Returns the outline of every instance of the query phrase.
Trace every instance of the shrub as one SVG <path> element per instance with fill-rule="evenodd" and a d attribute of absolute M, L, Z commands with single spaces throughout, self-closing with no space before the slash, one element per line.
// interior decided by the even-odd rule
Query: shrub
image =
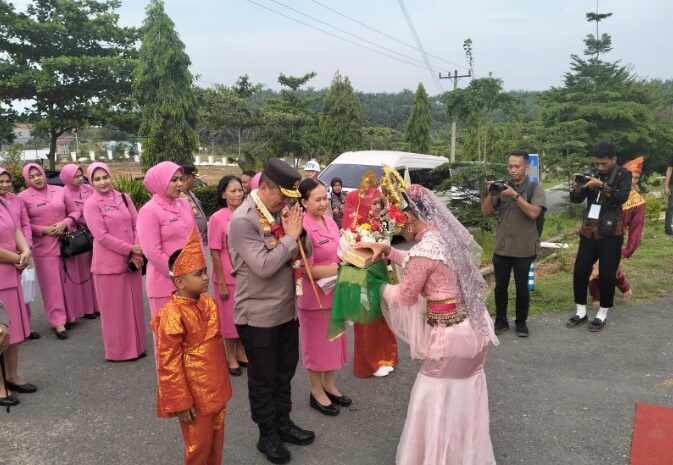
<path fill-rule="evenodd" d="M 220 207 L 217 201 L 217 186 L 210 186 L 208 185 L 195 188 L 192 191 L 202 203 L 202 206 L 207 217 L 209 217 L 218 210 Z"/>
<path fill-rule="evenodd" d="M 137 209 L 141 208 L 146 202 L 150 200 L 151 196 L 143 184 L 142 180 L 133 178 L 128 176 L 122 176 L 113 178 L 113 187 L 120 192 L 123 192 L 129 195 Z"/>
<path fill-rule="evenodd" d="M 651 223 L 656 223 L 660 222 L 660 215 L 662 211 L 665 211 L 666 207 L 666 203 L 667 199 L 664 197 L 656 197 L 652 195 L 648 195 L 644 197 L 646 201 L 645 210 L 646 222 Z"/>

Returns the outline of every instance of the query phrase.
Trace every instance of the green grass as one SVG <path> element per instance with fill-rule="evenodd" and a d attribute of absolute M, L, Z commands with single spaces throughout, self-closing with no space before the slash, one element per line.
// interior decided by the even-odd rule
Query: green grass
<path fill-rule="evenodd" d="M 643 240 L 632 258 L 622 260 L 621 266 L 632 287 L 633 295 L 631 302 L 640 303 L 663 297 L 672 291 L 673 275 L 673 261 L 670 256 L 673 249 L 673 238 L 663 235 L 661 222 L 646 224 Z M 575 235 L 569 249 L 536 263 L 536 269 L 544 270 L 545 276 L 536 278 L 535 290 L 531 295 L 530 312 L 570 312 L 574 310 L 572 284 L 573 265 L 578 241 Z M 509 313 L 513 315 L 514 307 L 514 284 L 512 279 L 510 286 L 510 296 Z M 490 312 L 494 312 L 494 301 L 492 291 L 487 299 L 487 306 Z M 624 302 L 621 294 L 617 289 L 615 305 L 619 306 Z M 579 223 L 575 223 L 576 229 Z"/>

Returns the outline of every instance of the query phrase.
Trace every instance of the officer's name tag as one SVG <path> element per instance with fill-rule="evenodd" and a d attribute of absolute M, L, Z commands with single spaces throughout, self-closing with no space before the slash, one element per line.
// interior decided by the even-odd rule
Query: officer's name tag
<path fill-rule="evenodd" d="M 172 218 L 168 218 L 170 219 L 167 221 L 171 222 L 175 222 L 179 219 L 176 217 Z"/>
<path fill-rule="evenodd" d="M 326 239 L 319 241 L 318 245 L 323 245 L 329 242 L 329 239 Z"/>
<path fill-rule="evenodd" d="M 598 219 L 600 214 L 601 209 L 601 205 L 597 204 L 592 204 L 589 211 L 588 216 L 589 219 Z"/>

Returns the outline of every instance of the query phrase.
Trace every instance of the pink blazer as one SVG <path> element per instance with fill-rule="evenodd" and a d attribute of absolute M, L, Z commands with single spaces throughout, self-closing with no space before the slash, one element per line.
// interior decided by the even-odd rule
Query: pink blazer
<path fill-rule="evenodd" d="M 94 190 L 91 186 L 83 184 L 78 191 L 72 189 L 66 188 L 66 195 L 69 196 L 75 205 L 80 215 L 77 222 L 81 225 L 86 225 L 85 219 L 83 215 L 83 210 L 85 202 L 89 198 L 94 194 Z"/>
<path fill-rule="evenodd" d="M 171 254 L 184 246 L 185 242 L 194 223 L 194 216 L 189 202 L 183 199 L 176 199 L 171 202 L 155 196 L 138 211 L 137 225 L 137 232 L 139 241 L 143 251 L 148 260 L 146 283 L 148 297 L 166 297 L 171 295 L 175 289 L 168 273 L 168 260 Z"/>
<path fill-rule="evenodd" d="M 60 250 L 57 237 L 42 234 L 47 226 L 65 220 L 69 226 L 73 226 L 79 219 L 80 213 L 71 198 L 66 195 L 64 188 L 57 186 L 47 185 L 43 190 L 39 191 L 31 187 L 23 191 L 18 195 L 25 205 L 30 222 L 33 239 L 33 256 L 60 256 Z"/>
<path fill-rule="evenodd" d="M 339 228 L 333 218 L 323 214 L 323 219 L 325 223 L 326 230 L 307 213 L 302 222 L 307 234 L 307 238 L 312 242 L 313 253 L 308 257 L 307 261 L 309 265 L 322 265 L 338 263 L 340 262 L 337 252 L 339 242 L 340 234 Z M 298 298 L 297 305 L 300 309 L 316 310 L 320 308 L 314 292 L 308 278 L 302 278 L 303 295 Z M 320 298 L 320 302 L 325 310 L 332 307 L 333 296 L 333 292 L 326 294 L 316 285 L 317 291 Z"/>
<path fill-rule="evenodd" d="M 0 205 L 0 248 L 13 252 L 17 252 L 17 248 L 14 236 L 17 227 L 12 217 L 4 203 Z M 0 263 L 0 289 L 6 289 L 19 287 L 18 272 L 14 265 L 10 263 Z"/>
<path fill-rule="evenodd" d="M 228 250 L 229 251 L 227 237 L 229 221 L 233 212 L 230 208 L 225 207 L 220 209 L 212 215 L 208 223 L 208 245 L 210 249 L 220 251 L 221 263 L 223 270 L 226 285 L 236 285 L 235 277 L 231 275 L 232 267 Z M 213 269 L 212 276 L 213 283 L 218 283 L 218 279 L 216 274 Z"/>
<path fill-rule="evenodd" d="M 94 238 L 93 254 L 91 272 L 97 274 L 118 274 L 126 271 L 132 247 L 138 243 L 136 228 L 137 212 L 131 198 L 114 190 L 110 195 L 106 196 L 96 193 L 87 199 L 84 205 L 84 219 Z M 128 207 L 123 202 L 122 195 L 126 196 Z"/>
<path fill-rule="evenodd" d="M 0 201 L 4 201 L 16 225 L 20 225 L 20 228 L 30 247 L 32 247 L 32 234 L 31 227 L 26 208 L 24 204 L 18 196 L 12 193 L 8 193 L 3 196 L 0 196 Z"/>

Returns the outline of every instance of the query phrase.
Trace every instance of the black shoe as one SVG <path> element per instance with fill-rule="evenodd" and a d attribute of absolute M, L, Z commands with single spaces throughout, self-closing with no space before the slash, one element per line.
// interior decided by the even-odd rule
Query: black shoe
<path fill-rule="evenodd" d="M 344 395 L 339 396 L 332 394 L 327 391 L 325 391 L 326 394 L 329 399 L 334 403 L 340 406 L 349 407 L 352 403 L 352 399 Z"/>
<path fill-rule="evenodd" d="M 7 395 L 9 396 L 4 397 L 0 397 L 0 406 L 5 407 L 10 407 L 19 404 L 19 399 L 15 396 L 11 394 Z"/>
<path fill-rule="evenodd" d="M 278 423 L 277 430 L 280 436 L 283 441 L 298 445 L 307 445 L 313 442 L 315 438 L 315 432 L 303 429 L 298 426 L 288 417 L 279 420 Z"/>
<path fill-rule="evenodd" d="M 27 339 L 36 340 L 40 338 L 40 334 L 38 332 L 32 331 L 31 331 Z"/>
<path fill-rule="evenodd" d="M 266 456 L 267 460 L 276 464 L 282 464 L 290 462 L 291 456 L 290 452 L 284 445 L 277 431 L 272 427 L 267 431 L 261 432 L 257 445 L 257 449 Z"/>
<path fill-rule="evenodd" d="M 316 410 L 325 415 L 330 416 L 334 416 L 338 415 L 340 411 L 338 406 L 332 402 L 329 405 L 325 406 L 319 403 L 311 393 L 310 396 L 310 401 L 309 403 L 310 407 Z"/>
<path fill-rule="evenodd" d="M 229 367 L 228 369 L 231 376 L 238 377 L 240 377 L 242 374 L 242 370 L 239 365 L 239 367 L 233 368 Z"/>
<path fill-rule="evenodd" d="M 587 316 L 581 317 L 577 314 L 572 317 L 566 322 L 566 327 L 571 328 L 577 327 L 578 326 L 587 322 L 588 320 Z"/>
<path fill-rule="evenodd" d="M 90 314 L 85 314 L 84 317 L 85 319 L 89 319 L 94 320 L 92 319 L 97 319 L 97 315 L 94 313 Z"/>
<path fill-rule="evenodd" d="M 64 326 L 66 330 L 72 329 L 77 323 L 78 322 L 74 321 L 72 322 L 66 322 Z"/>
<path fill-rule="evenodd" d="M 32 393 L 36 392 L 38 388 L 34 385 L 29 383 L 25 383 L 22 385 L 18 385 L 9 381 L 6 381 L 6 385 L 9 390 L 19 393 Z"/>
<path fill-rule="evenodd" d="M 147 356 L 146 352 L 143 352 L 136 358 L 140 359 L 145 358 Z"/>
<path fill-rule="evenodd" d="M 244 362 L 239 360 L 238 361 L 239 366 L 243 368 L 247 368 L 248 364 L 248 362 Z"/>
<path fill-rule="evenodd" d="M 602 320 L 598 318 L 594 318 L 591 322 L 589 326 L 589 330 L 592 332 L 598 332 L 602 330 L 605 326 L 605 320 Z"/>
<path fill-rule="evenodd" d="M 499 335 L 509 330 L 509 324 L 507 323 L 495 323 L 494 329 L 495 335 Z"/>
<path fill-rule="evenodd" d="M 526 324 L 524 323 L 522 324 L 517 324 L 516 327 L 515 331 L 517 336 L 520 337 L 529 337 L 529 330 Z"/>
<path fill-rule="evenodd" d="M 64 340 L 68 338 L 68 335 L 67 330 L 57 331 L 55 329 L 56 337 L 59 339 Z"/>

